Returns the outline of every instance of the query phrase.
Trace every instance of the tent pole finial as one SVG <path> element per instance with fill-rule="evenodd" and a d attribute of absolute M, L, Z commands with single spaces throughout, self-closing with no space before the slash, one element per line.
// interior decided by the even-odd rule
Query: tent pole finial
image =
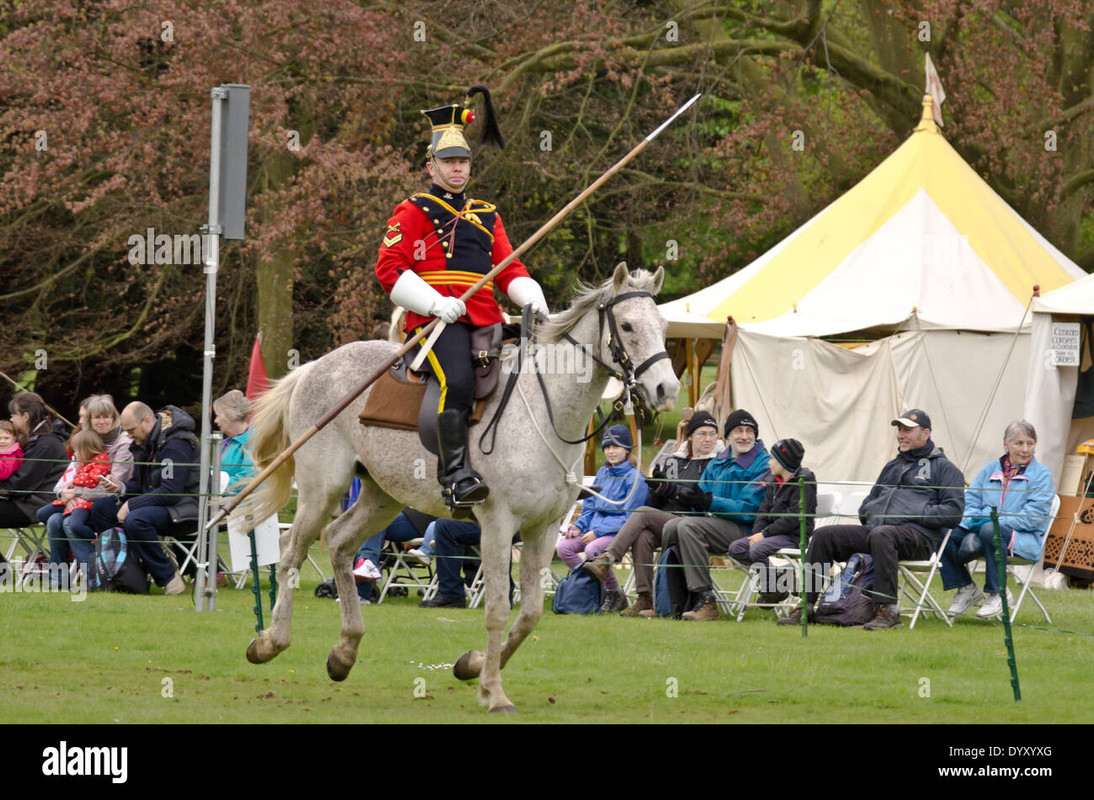
<path fill-rule="evenodd" d="M 916 132 L 940 133 L 939 128 L 934 119 L 934 114 L 933 109 L 934 101 L 930 94 L 924 94 L 922 104 L 922 113 L 920 121 L 914 130 Z"/>

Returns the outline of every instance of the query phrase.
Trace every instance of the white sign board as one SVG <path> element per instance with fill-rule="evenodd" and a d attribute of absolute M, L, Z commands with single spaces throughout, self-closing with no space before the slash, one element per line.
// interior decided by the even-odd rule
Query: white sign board
<path fill-rule="evenodd" d="M 1053 365 L 1058 366 L 1073 366 L 1077 367 L 1081 365 L 1080 346 L 1080 322 L 1052 322 L 1052 331 Z"/>
<path fill-rule="evenodd" d="M 254 527 L 254 531 L 259 567 L 276 563 L 280 560 L 279 540 L 280 536 L 277 516 L 276 513 Z M 250 537 L 242 530 L 245 517 L 235 518 L 230 517 L 228 523 L 231 567 L 234 573 L 251 569 L 251 556 Z"/>

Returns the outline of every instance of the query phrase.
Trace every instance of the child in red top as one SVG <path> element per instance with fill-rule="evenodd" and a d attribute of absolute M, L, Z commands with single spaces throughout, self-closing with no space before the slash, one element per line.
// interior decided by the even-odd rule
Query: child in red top
<path fill-rule="evenodd" d="M 19 470 L 23 463 L 24 455 L 13 425 L 10 421 L 4 420 L 0 422 L 0 480 L 6 480 Z"/>
<path fill-rule="evenodd" d="M 70 499 L 60 498 L 52 502 L 56 505 L 64 505 L 66 515 L 77 509 L 91 510 L 93 499 L 87 499 L 90 495 L 101 496 L 103 491 L 89 492 L 84 490 L 99 490 L 100 478 L 110 474 L 111 465 L 103 443 L 98 434 L 89 429 L 78 432 L 71 439 L 74 460 L 79 463 L 75 476 L 64 490 L 74 495 Z"/>
<path fill-rule="evenodd" d="M 77 431 L 69 441 L 73 452 L 73 463 L 69 468 L 76 467 L 72 478 L 63 477 L 56 488 L 58 499 L 40 509 L 37 516 L 39 521 L 45 524 L 49 538 L 51 564 L 66 565 L 71 558 L 83 566 L 92 560 L 95 535 L 89 524 L 90 511 L 94 500 L 109 494 L 100 484 L 100 479 L 109 474 L 111 465 L 101 437 L 91 428 Z"/>

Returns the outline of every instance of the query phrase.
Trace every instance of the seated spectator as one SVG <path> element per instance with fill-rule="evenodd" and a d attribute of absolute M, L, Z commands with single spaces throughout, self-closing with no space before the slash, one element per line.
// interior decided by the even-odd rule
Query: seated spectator
<path fill-rule="evenodd" d="M 695 412 L 687 424 L 684 444 L 662 465 L 655 468 L 648 483 L 648 505 L 641 507 L 629 517 L 606 550 L 595 558 L 585 561 L 584 570 L 603 583 L 611 573 L 611 564 L 619 561 L 630 549 L 633 558 L 637 596 L 635 604 L 623 610 L 621 616 L 653 616 L 653 591 L 654 551 L 660 547 L 664 525 L 678 513 L 691 511 L 696 497 L 697 485 L 705 468 L 717 452 L 718 423 L 707 411 Z"/>
<path fill-rule="evenodd" d="M 557 545 L 558 556 L 571 568 L 579 565 L 581 552 L 589 559 L 594 559 L 605 551 L 633 511 L 646 504 L 649 488 L 628 457 L 633 447 L 630 429 L 625 425 L 617 424 L 610 427 L 603 436 L 602 445 L 607 462 L 597 473 L 594 480 L 604 498 L 592 496 L 584 500 L 580 517 L 562 532 L 563 539 Z M 601 612 L 621 611 L 627 607 L 627 601 L 612 571 L 607 569 L 604 581 L 606 591 Z"/>
<path fill-rule="evenodd" d="M 108 394 L 91 395 L 84 401 L 87 421 L 82 427 L 88 427 L 101 437 L 111 466 L 110 473 L 117 481 L 123 483 L 129 480 L 133 471 L 133 454 L 130 449 L 133 440 L 122 430 L 120 414 L 115 405 L 112 396 Z M 85 412 L 81 411 L 81 420 Z"/>
<path fill-rule="evenodd" d="M 432 526 L 437 518 L 423 513 L 411 508 L 405 508 L 389 525 L 365 541 L 358 550 L 354 560 L 354 572 L 360 604 L 364 605 L 370 603 L 376 583 L 382 576 L 381 569 L 381 552 L 385 541 L 404 543 L 422 537 L 432 538 Z"/>
<path fill-rule="evenodd" d="M 1002 614 L 1002 603 L 994 543 L 994 527 L 990 516 L 992 507 L 996 507 L 1001 538 L 1005 552 L 1032 561 L 1039 560 L 1050 521 L 1049 517 L 1055 491 L 1052 475 L 1034 456 L 1037 437 L 1034 427 L 1024 419 L 1008 424 L 1004 437 L 1005 455 L 984 466 L 965 493 L 964 516 L 959 527 L 953 529 L 942 558 L 941 571 L 944 590 L 959 589 L 948 612 L 953 615 L 964 614 L 974 605 L 982 603 L 977 617 L 992 618 Z M 983 592 L 976 586 L 966 566 L 967 562 L 979 558 L 985 560 L 985 579 Z"/>
<path fill-rule="evenodd" d="M 6 480 L 19 470 L 24 460 L 23 450 L 18 440 L 14 426 L 9 420 L 0 420 L 0 481 Z"/>
<path fill-rule="evenodd" d="M 945 529 L 959 524 L 964 507 L 964 477 L 931 438 L 931 420 L 923 410 L 911 409 L 890 423 L 897 428 L 898 456 L 883 467 L 873 488 L 859 508 L 860 525 L 834 525 L 817 528 L 809 544 L 806 560 L 808 590 L 806 598 L 807 613 L 812 614 L 823 576 L 834 562 L 844 561 L 856 553 L 869 553 L 873 559 L 874 579 L 872 593 L 877 604 L 875 617 L 863 627 L 869 630 L 884 630 L 902 626 L 897 601 L 898 561 L 903 560 L 927 560 L 938 547 Z M 779 620 L 779 624 L 795 625 L 801 622 L 801 608 Z"/>
<path fill-rule="evenodd" d="M 695 493 L 693 509 L 704 516 L 678 517 L 664 524 L 662 547 L 677 545 L 688 590 L 698 596 L 695 606 L 681 616 L 687 620 L 714 620 L 720 616 L 714 597 L 708 561 L 712 554 L 726 554 L 734 541 L 748 536 L 765 491 L 763 477 L 768 471 L 769 456 L 758 436 L 758 424 L 746 410 L 739 409 L 729 414 L 723 431 L 729 447 L 707 465 Z"/>
<path fill-rule="evenodd" d="M 79 421 L 69 440 L 68 451 L 72 457 L 72 463 L 55 488 L 56 495 L 67 501 L 72 495 L 62 497 L 75 475 L 77 460 L 72 443 L 84 431 L 98 434 L 104 446 L 112 475 L 121 482 L 128 480 L 133 470 L 133 456 L 129 448 L 132 440 L 121 428 L 120 416 L 110 395 L 91 395 L 80 402 Z M 95 534 L 86 515 L 50 515 L 46 524 L 51 552 L 51 563 L 61 564 L 71 557 L 78 563 L 87 564 L 93 559 Z M 95 487 L 83 487 L 79 493 L 82 498 L 92 501 L 109 493 L 100 484 Z M 38 513 L 40 520 L 44 509 Z"/>
<path fill-rule="evenodd" d="M 728 554 L 743 566 L 760 565 L 760 603 L 776 603 L 786 598 L 788 593 L 778 589 L 768 558 L 780 549 L 800 546 L 800 533 L 801 493 L 798 480 L 804 479 L 806 530 L 807 539 L 812 535 L 817 504 L 817 489 L 815 476 L 809 469 L 801 465 L 805 450 L 797 439 L 786 439 L 775 442 L 770 451 L 770 478 L 749 537 L 735 540 L 730 546 Z"/>
<path fill-rule="evenodd" d="M 114 494 L 95 501 L 92 510 L 92 527 L 98 533 L 116 526 L 123 526 L 131 548 L 159 586 L 169 595 L 181 594 L 186 586 L 170 561 L 160 540 L 160 535 L 193 536 L 198 513 L 199 470 L 197 464 L 199 448 L 193 417 L 177 407 L 169 405 L 156 414 L 145 403 L 135 402 L 126 406 L 121 415 L 122 427 L 131 438 L 135 467 L 132 478 L 123 484 L 110 475 L 104 479 L 104 487 Z"/>
<path fill-rule="evenodd" d="M 0 480 L 0 528 L 19 528 L 35 524 L 38 509 L 55 499 L 53 489 L 66 468 L 69 459 L 62 438 L 53 431 L 53 415 L 39 395 L 29 392 L 23 392 L 14 397 L 9 404 L 10 419 L 23 452 L 23 464 L 5 480 Z"/>
<path fill-rule="evenodd" d="M 94 555 L 94 533 L 88 523 L 93 500 L 108 494 L 101 486 L 101 479 L 110 474 L 111 466 L 102 438 L 93 430 L 87 429 L 76 432 L 70 441 L 75 469 L 69 482 L 62 478 L 58 499 L 40 509 L 37 516 L 39 521 L 46 525 L 50 543 L 50 563 L 58 566 L 67 565 L 71 557 L 85 572 Z"/>
<path fill-rule="evenodd" d="M 477 523 L 440 518 L 432 525 L 436 554 L 436 575 L 438 583 L 438 592 L 432 599 L 420 601 L 419 606 L 426 608 L 466 608 L 466 588 L 473 579 L 480 562 L 471 548 L 481 543 L 481 528 Z M 513 542 L 519 541 L 519 533 L 514 537 Z M 510 578 L 510 601 L 513 585 Z"/>
<path fill-rule="evenodd" d="M 250 400 L 239 390 L 231 390 L 213 402 L 214 422 L 226 436 L 221 445 L 220 469 L 229 475 L 229 482 L 222 494 L 236 494 L 243 489 L 254 475 L 254 463 L 248 448 L 249 434 L 249 417 L 251 410 Z"/>

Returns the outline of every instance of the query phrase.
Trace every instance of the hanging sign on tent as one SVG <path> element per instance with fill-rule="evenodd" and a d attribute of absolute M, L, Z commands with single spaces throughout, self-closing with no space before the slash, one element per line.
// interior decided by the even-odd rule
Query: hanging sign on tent
<path fill-rule="evenodd" d="M 1081 362 L 1080 353 L 1080 324 L 1067 322 L 1052 322 L 1052 331 L 1053 365 L 1058 366 L 1080 366 Z"/>

